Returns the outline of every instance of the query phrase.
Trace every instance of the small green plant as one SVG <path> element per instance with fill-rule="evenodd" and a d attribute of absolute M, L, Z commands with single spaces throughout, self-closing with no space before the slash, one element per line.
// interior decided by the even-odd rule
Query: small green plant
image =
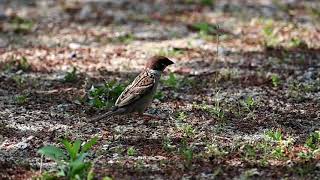
<path fill-rule="evenodd" d="M 253 145 L 249 144 L 245 144 L 242 149 L 244 154 L 245 158 L 248 159 L 256 158 L 256 149 Z"/>
<path fill-rule="evenodd" d="M 252 168 L 254 169 L 249 169 L 245 171 L 241 174 L 239 179 L 242 180 L 246 180 L 250 179 L 254 176 L 260 175 L 260 174 L 257 169 L 258 168 Z"/>
<path fill-rule="evenodd" d="M 308 48 L 308 46 L 306 42 L 305 41 L 295 37 L 296 38 L 292 38 L 289 42 L 289 44 L 288 44 L 290 48 Z"/>
<path fill-rule="evenodd" d="M 299 158 L 309 161 L 310 160 L 314 157 L 314 154 L 310 151 L 308 151 L 304 152 L 306 151 L 302 151 L 297 154 Z"/>
<path fill-rule="evenodd" d="M 14 32 L 19 33 L 25 33 L 29 32 L 33 29 L 34 25 L 33 21 L 17 16 L 13 18 L 10 22 L 11 28 L 12 28 Z"/>
<path fill-rule="evenodd" d="M 128 148 L 127 151 L 127 155 L 129 156 L 133 156 L 137 155 L 137 150 L 132 146 Z"/>
<path fill-rule="evenodd" d="M 185 159 L 187 167 L 189 167 L 192 163 L 194 156 L 194 155 L 193 151 L 191 147 L 190 147 L 185 146 L 181 148 L 180 151 L 181 154 L 184 159 Z"/>
<path fill-rule="evenodd" d="M 252 96 L 248 96 L 244 101 L 241 101 L 242 104 L 247 110 L 252 111 L 256 106 L 256 102 Z"/>
<path fill-rule="evenodd" d="M 307 9 L 308 13 L 312 15 L 315 19 L 320 19 L 320 12 L 319 8 L 315 7 L 308 7 Z"/>
<path fill-rule="evenodd" d="M 275 157 L 279 159 L 285 157 L 285 152 L 289 150 L 290 147 L 293 143 L 293 139 L 289 137 L 285 139 L 283 135 L 280 130 L 270 130 L 265 133 L 267 139 L 272 140 L 271 144 L 275 145 L 275 146 L 271 153 Z"/>
<path fill-rule="evenodd" d="M 213 35 L 218 35 L 219 33 L 219 26 L 217 25 L 211 24 L 204 22 L 199 22 L 201 23 L 196 23 L 192 25 L 191 24 L 191 28 L 197 31 L 198 31 L 198 33 L 199 37 L 205 40 L 211 41 L 212 40 L 215 38 Z"/>
<path fill-rule="evenodd" d="M 122 92 L 124 90 L 124 86 L 120 84 L 115 81 L 112 81 L 105 83 L 103 86 L 97 87 L 92 86 L 88 94 L 89 105 L 90 105 L 97 108 L 111 107 L 115 102 L 118 97 Z"/>
<path fill-rule="evenodd" d="M 202 0 L 200 1 L 202 5 L 209 6 L 213 6 L 215 4 L 215 0 Z"/>
<path fill-rule="evenodd" d="M 158 90 L 155 95 L 154 98 L 160 100 L 162 100 L 164 97 L 164 93 L 163 92 Z"/>
<path fill-rule="evenodd" d="M 279 142 L 282 141 L 283 137 L 283 136 L 280 130 L 275 130 L 277 131 L 271 130 L 270 130 L 266 132 L 266 136 L 272 140 L 275 141 Z"/>
<path fill-rule="evenodd" d="M 117 38 L 112 41 L 117 42 L 124 44 L 128 44 L 135 40 L 135 36 L 131 33 L 126 33 L 128 34 L 121 35 L 117 37 L 115 37 Z"/>
<path fill-rule="evenodd" d="M 221 148 L 219 148 L 217 144 L 213 143 L 211 144 L 207 144 L 205 148 L 206 150 L 206 152 L 205 152 L 210 158 L 215 157 L 221 157 L 226 155 L 227 154 L 229 153 Z"/>
<path fill-rule="evenodd" d="M 174 57 L 181 55 L 183 52 L 181 49 L 177 48 L 169 47 L 171 48 L 161 48 L 158 52 L 157 54 L 161 56 Z"/>
<path fill-rule="evenodd" d="M 218 101 L 217 100 L 214 107 L 210 109 L 210 112 L 214 115 L 219 119 L 224 119 L 225 117 L 225 113 L 223 109 L 220 105 L 220 102 Z"/>
<path fill-rule="evenodd" d="M 189 137 L 189 138 L 194 136 L 195 132 L 195 130 L 191 124 L 190 124 L 184 123 L 186 124 L 183 124 L 181 128 L 184 134 L 184 136 Z"/>
<path fill-rule="evenodd" d="M 2 68 L 6 71 L 18 71 L 20 70 L 25 72 L 30 70 L 31 68 L 31 66 L 28 60 L 25 56 L 20 57 L 22 58 L 13 58 L 12 61 L 8 62 L 4 64 L 4 68 Z"/>
<path fill-rule="evenodd" d="M 31 66 L 29 63 L 27 58 L 23 56 L 24 57 L 20 57 L 22 58 L 16 60 L 17 64 L 18 71 L 19 70 L 26 71 L 30 70 Z"/>
<path fill-rule="evenodd" d="M 93 174 L 89 173 L 92 167 L 92 163 L 84 159 L 88 156 L 89 150 L 98 142 L 96 137 L 90 140 L 82 145 L 81 141 L 79 140 L 74 141 L 73 143 L 66 140 L 66 139 L 62 140 L 62 144 L 64 145 L 64 149 L 59 148 L 55 146 L 50 145 L 43 147 L 38 150 L 38 154 L 39 153 L 53 160 L 57 163 L 57 168 L 52 171 L 57 173 L 54 175 L 57 177 L 64 177 L 71 180 L 88 179 Z"/>
<path fill-rule="evenodd" d="M 64 81 L 67 82 L 75 82 L 77 79 L 77 73 L 76 75 L 77 70 L 76 67 L 73 67 L 73 68 L 71 72 L 67 72 L 64 78 Z"/>
<path fill-rule="evenodd" d="M 201 23 L 196 23 L 191 26 L 201 34 L 206 35 L 213 34 L 217 34 L 218 29 L 219 29 L 218 25 L 211 24 L 204 22 L 199 22 Z"/>
<path fill-rule="evenodd" d="M 214 106 L 205 104 L 195 104 L 194 102 L 193 107 L 193 108 L 202 110 L 207 112 L 221 120 L 224 120 L 225 118 L 225 113 L 222 107 L 221 106 L 219 101 L 216 101 L 216 102 Z"/>
<path fill-rule="evenodd" d="M 174 149 L 174 145 L 172 145 L 172 142 L 170 138 L 168 137 L 166 137 L 163 139 L 162 146 L 164 150 L 169 152 L 173 150 Z"/>
<path fill-rule="evenodd" d="M 301 83 L 297 81 L 292 81 L 294 82 L 290 82 L 288 90 L 288 96 L 294 100 L 295 101 L 300 102 L 305 100 L 306 99 L 305 94 L 306 96 L 306 93 L 317 91 L 318 87 L 317 86 L 319 85 L 313 84 L 307 84 Z"/>
<path fill-rule="evenodd" d="M 28 100 L 28 96 L 26 95 L 19 95 L 15 97 L 15 99 L 16 103 L 20 105 L 25 104 Z"/>
<path fill-rule="evenodd" d="M 270 48 L 274 47 L 278 46 L 278 45 L 280 42 L 277 36 L 277 32 L 275 30 L 275 26 L 273 21 L 271 20 L 267 20 L 269 21 L 266 21 L 262 31 L 264 38 L 264 42 L 266 47 L 272 47 Z"/>
<path fill-rule="evenodd" d="M 316 131 L 312 133 L 311 133 L 309 137 L 307 139 L 305 143 L 305 147 L 307 147 L 311 149 L 312 150 L 320 149 L 320 131 Z"/>
<path fill-rule="evenodd" d="M 182 111 L 183 112 L 179 112 L 177 116 L 177 120 L 180 122 L 184 122 L 185 121 L 187 117 L 186 113 Z"/>
<path fill-rule="evenodd" d="M 22 87 L 23 85 L 26 81 L 26 80 L 23 76 L 19 75 L 15 75 L 11 78 L 14 80 L 15 84 L 17 84 L 18 87 Z"/>
<path fill-rule="evenodd" d="M 178 89 L 180 82 L 180 81 L 174 73 L 170 73 L 168 78 L 164 80 L 163 81 L 166 86 L 176 89 Z"/>
<path fill-rule="evenodd" d="M 276 74 L 272 74 L 271 76 L 271 80 L 273 87 L 278 87 L 279 86 L 281 82 L 280 81 L 280 77 Z"/>
<path fill-rule="evenodd" d="M 316 156 L 320 154 L 320 131 L 314 131 L 316 132 L 312 132 L 307 139 L 304 145 L 304 146 L 309 149 L 306 151 L 299 152 L 298 155 L 301 159 L 309 160 L 316 157 Z"/>

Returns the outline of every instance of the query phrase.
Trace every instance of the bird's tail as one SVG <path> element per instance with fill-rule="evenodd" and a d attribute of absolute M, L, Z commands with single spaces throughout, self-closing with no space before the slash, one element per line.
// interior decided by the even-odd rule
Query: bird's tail
<path fill-rule="evenodd" d="M 90 121 L 96 121 L 106 118 L 110 117 L 114 115 L 118 115 L 123 113 L 123 110 L 121 109 L 113 108 L 112 110 L 102 115 L 97 116 L 90 119 Z"/>

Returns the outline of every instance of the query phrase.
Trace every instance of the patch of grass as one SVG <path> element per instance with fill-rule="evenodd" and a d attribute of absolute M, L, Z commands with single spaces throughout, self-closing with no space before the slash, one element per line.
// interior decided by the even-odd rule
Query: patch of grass
<path fill-rule="evenodd" d="M 19 75 L 14 75 L 12 78 L 17 86 L 20 87 L 22 87 L 26 82 L 26 80 L 23 76 Z"/>
<path fill-rule="evenodd" d="M 22 105 L 27 103 L 28 101 L 28 96 L 26 95 L 19 95 L 15 97 L 15 101 L 18 105 Z"/>
<path fill-rule="evenodd" d="M 17 69 L 19 70 L 26 71 L 30 70 L 31 66 L 29 63 L 27 58 L 23 56 L 24 57 L 20 57 L 22 58 L 16 60 L 17 64 Z"/>
<path fill-rule="evenodd" d="M 280 77 L 276 74 L 272 74 L 271 76 L 271 80 L 273 87 L 278 87 L 281 83 Z"/>
<path fill-rule="evenodd" d="M 176 57 L 184 53 L 183 52 L 180 48 L 169 47 L 171 48 L 161 48 L 158 52 L 157 54 L 161 56 L 172 57 Z"/>
<path fill-rule="evenodd" d="M 214 39 L 215 38 L 214 36 L 219 34 L 219 26 L 217 25 L 212 24 L 205 22 L 200 22 L 191 25 L 191 29 L 193 29 L 197 31 L 200 38 L 210 41 Z"/>
<path fill-rule="evenodd" d="M 170 138 L 166 136 L 163 140 L 162 145 L 163 149 L 168 152 L 171 152 L 175 147 L 172 143 L 171 139 Z"/>
<path fill-rule="evenodd" d="M 15 33 L 26 33 L 31 32 L 34 26 L 34 22 L 32 20 L 23 18 L 18 16 L 16 16 L 9 22 L 11 27 Z"/>
<path fill-rule="evenodd" d="M 178 90 L 189 88 L 193 88 L 196 84 L 196 81 L 192 78 L 188 77 L 184 77 L 180 75 L 178 75 L 172 72 L 170 72 L 168 76 L 166 76 L 161 79 L 161 83 L 165 85 L 165 86 L 173 89 Z"/>
<path fill-rule="evenodd" d="M 182 111 L 183 112 L 179 112 L 177 116 L 177 120 L 180 122 L 185 122 L 185 121 L 187 117 L 186 113 Z"/>
<path fill-rule="evenodd" d="M 105 83 L 103 86 L 97 87 L 92 86 L 88 93 L 88 102 L 90 106 L 101 109 L 107 107 L 111 107 L 115 102 L 120 94 L 121 94 L 125 87 L 124 85 L 120 84 L 115 81 L 112 81 Z"/>
<path fill-rule="evenodd" d="M 245 171 L 241 174 L 239 179 L 242 180 L 246 180 L 250 179 L 254 176 L 260 175 L 259 170 L 258 172 L 257 168 L 252 168 L 254 169 L 250 169 Z"/>
<path fill-rule="evenodd" d="M 207 144 L 205 148 L 206 151 L 205 152 L 206 156 L 210 158 L 221 157 L 222 157 L 228 154 L 228 152 L 221 148 L 219 148 L 217 144 L 213 143 L 211 144 Z"/>
<path fill-rule="evenodd" d="M 303 40 L 296 37 L 292 38 L 291 38 L 288 44 L 289 48 L 308 48 L 308 47 L 307 43 Z"/>
<path fill-rule="evenodd" d="M 28 60 L 25 56 L 20 57 L 22 58 L 14 58 L 13 56 L 12 61 L 5 63 L 4 67 L 3 69 L 8 72 L 13 71 L 18 71 L 20 70 L 26 72 L 30 70 L 31 68 L 31 66 Z"/>
<path fill-rule="evenodd" d="M 175 74 L 171 72 L 167 78 L 163 80 L 163 83 L 167 86 L 174 89 L 178 89 L 180 85 L 181 81 Z"/>
<path fill-rule="evenodd" d="M 186 163 L 186 167 L 190 167 L 192 164 L 192 163 L 194 156 L 193 148 L 187 144 L 186 138 L 185 140 L 184 138 L 180 146 L 179 151 L 181 155 L 185 161 Z"/>
<path fill-rule="evenodd" d="M 254 145 L 249 144 L 245 144 L 242 148 L 242 149 L 245 159 L 255 159 L 257 155 L 256 152 L 256 147 L 252 146 Z"/>
<path fill-rule="evenodd" d="M 225 112 L 221 105 L 219 101 L 216 101 L 215 105 L 214 106 L 205 104 L 195 104 L 194 102 L 193 107 L 195 109 L 197 109 L 202 110 L 207 112 L 214 116 L 220 120 L 225 120 Z"/>
<path fill-rule="evenodd" d="M 287 95 L 295 101 L 298 102 L 304 101 L 306 99 L 305 95 L 308 93 L 315 92 L 319 90 L 320 89 L 319 82 L 305 83 L 301 83 L 297 81 L 292 81 L 294 82 L 290 82 L 289 85 L 287 92 Z"/>
<path fill-rule="evenodd" d="M 241 104 L 249 111 L 251 111 L 255 109 L 257 105 L 257 104 L 254 98 L 250 96 L 249 95 L 246 99 L 241 101 Z"/>
<path fill-rule="evenodd" d="M 265 20 L 264 28 L 263 26 L 262 32 L 264 39 L 264 43 L 267 48 L 273 48 L 279 46 L 280 42 L 279 37 L 278 39 L 277 33 L 275 29 L 274 21 L 272 20 L 267 20 L 266 22 Z"/>
<path fill-rule="evenodd" d="M 69 141 L 65 139 L 61 141 L 64 146 L 64 149 L 59 148 L 51 145 L 45 146 L 39 149 L 37 152 L 53 160 L 57 163 L 57 167 L 51 170 L 55 173 L 51 176 L 58 178 L 64 177 L 64 178 L 73 180 L 80 179 L 93 179 L 91 174 L 92 162 L 85 160 L 89 153 L 89 151 L 97 142 L 97 138 L 93 138 L 82 145 L 81 141 L 77 140 L 73 142 L 69 142 Z"/>
<path fill-rule="evenodd" d="M 203 5 L 208 6 L 213 6 L 215 4 L 215 0 L 202 0 L 199 2 Z"/>
<path fill-rule="evenodd" d="M 307 147 L 313 150 L 320 149 L 320 131 L 316 131 L 312 133 L 311 133 L 309 137 L 307 139 L 305 143 L 305 147 Z"/>
<path fill-rule="evenodd" d="M 76 75 L 77 71 L 76 67 L 73 67 L 73 68 L 71 72 L 67 72 L 64 78 L 64 82 L 75 82 L 77 79 L 77 73 Z"/>
<path fill-rule="evenodd" d="M 132 146 L 128 148 L 127 151 L 127 155 L 130 156 L 136 156 L 137 154 L 137 150 Z"/>
<path fill-rule="evenodd" d="M 320 12 L 319 7 L 308 7 L 307 10 L 307 12 L 313 16 L 314 18 L 319 19 L 320 19 Z"/>
<path fill-rule="evenodd" d="M 154 98 L 160 100 L 161 101 L 164 97 L 164 93 L 162 91 L 158 90 L 157 91 L 154 97 Z"/>
<path fill-rule="evenodd" d="M 213 34 L 217 34 L 217 32 L 219 28 L 219 26 L 217 25 L 212 24 L 205 22 L 198 22 L 200 23 L 196 23 L 191 26 L 201 34 L 207 34 L 205 35 Z"/>
<path fill-rule="evenodd" d="M 270 130 L 265 133 L 267 134 L 265 134 L 268 139 L 272 140 L 275 144 L 271 153 L 272 153 L 272 155 L 278 159 L 284 158 L 286 156 L 285 152 L 289 151 L 290 148 L 293 143 L 293 139 L 289 137 L 285 139 L 284 138 L 280 130 Z"/>
<path fill-rule="evenodd" d="M 280 132 L 282 131 L 276 130 L 277 131 L 271 130 L 270 130 L 266 132 L 266 136 L 272 140 L 275 141 L 279 142 L 282 141 L 283 137 L 282 133 Z"/>
<path fill-rule="evenodd" d="M 216 1 L 214 0 L 186 0 L 183 2 L 190 4 L 200 4 L 204 6 L 213 6 L 214 5 Z"/>
<path fill-rule="evenodd" d="M 196 131 L 192 125 L 187 123 L 182 123 L 181 124 L 181 120 L 177 120 L 180 121 L 180 122 L 176 123 L 176 125 L 177 129 L 181 132 L 183 132 L 183 136 L 188 138 L 192 138 L 195 135 Z"/>
<path fill-rule="evenodd" d="M 308 161 L 309 160 L 317 157 L 320 153 L 320 131 L 314 131 L 316 132 L 312 132 L 307 139 L 304 145 L 307 149 L 308 147 L 307 151 L 303 151 L 298 153 L 298 157 L 300 157 L 300 158 Z"/>
<path fill-rule="evenodd" d="M 114 38 L 110 39 L 111 42 L 124 44 L 128 44 L 135 40 L 135 36 L 131 33 L 128 33 L 121 35 Z"/>

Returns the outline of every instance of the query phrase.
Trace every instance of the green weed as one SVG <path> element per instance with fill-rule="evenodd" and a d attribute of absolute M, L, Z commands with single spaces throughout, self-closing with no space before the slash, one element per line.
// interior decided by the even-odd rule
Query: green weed
<path fill-rule="evenodd" d="M 64 82 L 75 82 L 77 79 L 77 73 L 76 75 L 77 70 L 76 67 L 73 67 L 72 71 L 71 72 L 67 72 L 64 78 Z"/>
<path fill-rule="evenodd" d="M 34 26 L 34 22 L 28 19 L 23 18 L 18 16 L 14 17 L 10 22 L 10 25 L 14 32 L 17 33 L 24 33 L 31 32 Z"/>
<path fill-rule="evenodd" d="M 128 148 L 127 151 L 127 155 L 129 156 L 133 156 L 137 155 L 137 150 L 132 146 Z"/>
<path fill-rule="evenodd" d="M 271 76 L 271 80 L 273 87 L 278 87 L 279 86 L 281 82 L 280 77 L 276 74 L 272 74 Z"/>
<path fill-rule="evenodd" d="M 52 170 L 55 172 L 54 176 L 59 177 L 64 177 L 68 179 L 74 180 L 83 179 L 88 179 L 88 177 L 93 176 L 89 172 L 92 167 L 92 163 L 86 160 L 85 160 L 89 153 L 89 150 L 98 142 L 96 137 L 90 140 L 82 145 L 81 141 L 79 140 L 74 141 L 73 143 L 66 140 L 66 139 L 62 140 L 62 144 L 64 145 L 64 149 L 59 148 L 51 145 L 45 146 L 39 149 L 37 152 L 53 160 L 57 163 L 57 168 Z"/>
<path fill-rule="evenodd" d="M 169 152 L 173 150 L 175 146 L 171 144 L 173 143 L 172 142 L 170 138 L 168 137 L 166 137 L 163 139 L 162 146 L 164 150 Z"/>
<path fill-rule="evenodd" d="M 277 35 L 277 32 L 275 30 L 275 26 L 273 21 L 271 20 L 267 20 L 269 21 L 266 21 L 264 26 L 262 30 L 262 33 L 264 37 L 264 43 L 266 47 L 271 47 L 271 48 L 275 47 L 279 45 L 280 41 Z"/>
<path fill-rule="evenodd" d="M 120 84 L 115 81 L 112 81 L 105 83 L 103 86 L 97 87 L 92 86 L 90 90 L 89 89 L 88 97 L 89 105 L 99 109 L 107 107 L 111 107 L 115 102 L 120 94 L 121 94 L 125 87 L 121 84 Z"/>
<path fill-rule="evenodd" d="M 257 104 L 254 98 L 250 96 L 248 96 L 245 100 L 241 101 L 241 104 L 249 111 L 255 110 L 254 109 L 257 105 Z"/>
<path fill-rule="evenodd" d="M 162 48 L 159 50 L 157 54 L 161 56 L 171 57 L 175 57 L 180 55 L 184 53 L 183 52 L 182 50 L 178 48 L 174 48 L 170 47 L 171 48 Z"/>
<path fill-rule="evenodd" d="M 15 102 L 20 105 L 24 104 L 28 102 L 28 96 L 26 95 L 19 95 L 15 97 Z"/>

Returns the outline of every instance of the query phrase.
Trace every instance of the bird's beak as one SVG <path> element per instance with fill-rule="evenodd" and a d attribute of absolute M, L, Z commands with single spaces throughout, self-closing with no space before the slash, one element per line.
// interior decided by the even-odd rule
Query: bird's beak
<path fill-rule="evenodd" d="M 171 65 L 175 63 L 174 62 L 170 60 L 169 64 L 167 65 Z"/>

